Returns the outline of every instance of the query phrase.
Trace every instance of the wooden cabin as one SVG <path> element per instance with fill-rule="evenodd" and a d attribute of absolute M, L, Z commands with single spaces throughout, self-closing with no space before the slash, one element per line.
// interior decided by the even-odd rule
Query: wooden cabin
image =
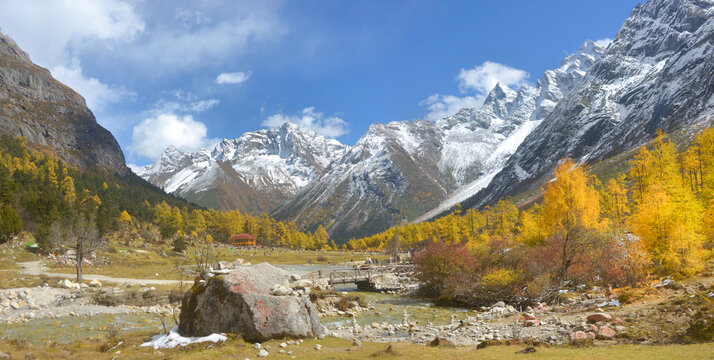
<path fill-rule="evenodd" d="M 232 235 L 230 239 L 231 239 L 232 245 L 237 246 L 256 246 L 256 237 L 249 234 L 243 233 L 238 234 Z"/>

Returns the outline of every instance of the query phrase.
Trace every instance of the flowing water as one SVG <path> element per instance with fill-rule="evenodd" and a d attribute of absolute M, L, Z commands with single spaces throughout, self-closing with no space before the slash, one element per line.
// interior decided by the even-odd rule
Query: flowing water
<path fill-rule="evenodd" d="M 461 320 L 468 315 L 475 316 L 476 310 L 454 307 L 439 306 L 428 300 L 388 294 L 358 291 L 355 286 L 345 285 L 338 285 L 335 290 L 362 296 L 375 309 L 358 313 L 356 317 L 357 323 L 362 326 L 375 322 L 380 323 L 400 324 L 403 320 L 404 311 L 406 310 L 410 321 L 417 321 L 421 326 L 430 322 L 434 325 L 443 325 L 451 323 L 452 315 Z M 321 317 L 321 322 L 329 328 L 339 325 L 347 326 L 353 323 L 350 316 L 339 316 L 335 317 Z"/>
<path fill-rule="evenodd" d="M 105 314 L 90 316 L 70 316 L 53 319 L 41 319 L 29 321 L 23 324 L 7 325 L 0 325 L 0 338 L 5 339 L 25 340 L 37 346 L 49 345 L 54 342 L 59 343 L 69 343 L 90 338 L 104 337 L 108 335 L 110 327 L 114 326 L 120 329 L 118 334 L 149 330 L 159 333 L 164 331 L 161 321 L 156 315 L 141 313 L 131 313 L 129 314 Z M 175 326 L 173 319 L 169 318 L 164 318 L 167 331 Z"/>
<path fill-rule="evenodd" d="M 159 318 L 155 315 L 143 313 L 132 313 L 130 314 L 109 314 L 75 317 L 71 316 L 54 319 L 40 319 L 13 325 L 0 324 L 0 338 L 9 339 L 26 340 L 38 346 L 48 345 L 53 342 L 67 343 L 85 339 L 107 336 L 109 326 L 119 327 L 121 333 L 150 330 L 159 333 L 164 332 L 164 328 Z M 438 306 L 427 300 L 381 293 L 358 291 L 355 285 L 337 285 L 335 290 L 361 296 L 375 309 L 358 313 L 356 320 L 362 326 L 376 322 L 398 324 L 403 321 L 404 310 L 408 311 L 409 321 L 417 321 L 421 326 L 430 322 L 434 325 L 442 325 L 450 323 L 452 316 L 461 319 L 468 315 L 474 315 L 476 311 L 463 308 Z M 328 271 L 344 268 L 340 265 L 314 265 L 307 264 L 280 266 L 287 270 L 303 274 L 317 270 Z M 349 316 L 321 317 L 321 322 L 330 329 L 338 325 L 351 325 L 353 319 Z M 166 330 L 176 325 L 171 318 L 164 317 Z"/>

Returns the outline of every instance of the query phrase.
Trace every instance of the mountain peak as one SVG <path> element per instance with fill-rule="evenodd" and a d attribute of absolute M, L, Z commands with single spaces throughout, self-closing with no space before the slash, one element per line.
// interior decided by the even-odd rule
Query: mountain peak
<path fill-rule="evenodd" d="M 714 111 L 711 89 L 714 85 L 714 49 L 711 45 L 714 34 L 714 0 L 650 0 L 634 9 L 606 50 L 601 44 L 586 42 L 579 52 L 567 58 L 558 70 L 547 73 L 538 83 L 542 89 L 555 89 L 551 85 L 561 80 L 568 92 L 560 94 L 556 91 L 542 91 L 541 96 L 549 106 L 543 114 L 537 113 L 535 118 L 543 120 L 540 126 L 526 138 L 487 187 L 463 203 L 464 207 L 482 206 L 494 202 L 499 198 L 534 189 L 548 179 L 549 175 L 560 159 L 568 157 L 577 162 L 592 163 L 607 159 L 618 153 L 623 153 L 652 139 L 658 129 L 668 132 L 685 134 L 701 124 L 709 122 Z M 566 75 L 567 69 L 572 74 L 585 74 L 578 77 Z M 590 50 L 604 53 L 597 58 Z"/>
<path fill-rule="evenodd" d="M 13 39 L 6 35 L 0 30 L 0 55 L 5 56 L 9 56 L 14 58 L 20 61 L 27 62 L 31 62 L 29 55 L 25 52 L 17 45 Z"/>
<path fill-rule="evenodd" d="M 33 63 L 28 55 L 8 36 L 0 32 L 0 99 L 11 101 L 12 106 L 4 106 L 0 114 L 0 134 L 25 137 L 30 144 L 46 149 L 50 148 L 57 157 L 82 169 L 99 168 L 123 175 L 128 172 L 122 150 L 113 135 L 99 124 L 81 96 L 69 87 L 56 80 L 49 71 Z"/>
<path fill-rule="evenodd" d="M 516 96 L 516 91 L 507 86 L 499 81 L 489 93 L 484 103 L 490 103 L 499 100 L 503 99 L 512 98 Z"/>
<path fill-rule="evenodd" d="M 298 125 L 289 121 L 285 121 L 283 124 L 278 127 L 277 128 L 277 129 L 289 131 L 301 131 L 305 130 L 303 129 Z"/>

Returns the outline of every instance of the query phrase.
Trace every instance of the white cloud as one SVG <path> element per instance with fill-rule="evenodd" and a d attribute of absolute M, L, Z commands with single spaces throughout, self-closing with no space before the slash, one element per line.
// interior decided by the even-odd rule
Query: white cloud
<path fill-rule="evenodd" d="M 482 105 L 487 95 L 495 86 L 499 82 L 510 87 L 517 87 L 526 85 L 529 74 L 525 71 L 494 62 L 487 61 L 482 64 L 471 69 L 461 69 L 456 78 L 459 82 L 458 88 L 462 94 L 473 92 L 472 94 L 461 96 L 435 94 L 420 102 L 420 106 L 426 106 L 429 111 L 425 116 L 426 120 L 435 121 L 447 116 L 453 115 L 463 108 L 470 108 Z"/>
<path fill-rule="evenodd" d="M 187 9 L 181 8 L 175 8 L 175 19 L 181 21 L 185 27 L 191 27 L 195 25 L 207 24 L 212 22 L 212 19 L 200 11 L 195 11 Z"/>
<path fill-rule="evenodd" d="M 68 66 L 57 66 L 52 69 L 53 76 L 72 88 L 84 97 L 87 105 L 91 109 L 95 111 L 101 110 L 108 104 L 115 103 L 124 98 L 135 98 L 137 94 L 121 87 L 107 85 L 92 77 L 83 76 L 81 67 L 77 61 L 75 61 Z"/>
<path fill-rule="evenodd" d="M 153 104 L 152 109 L 147 111 L 148 114 L 156 115 L 170 113 L 199 113 L 210 109 L 219 104 L 221 100 L 215 99 L 196 100 L 192 95 L 185 97 L 176 96 L 179 101 L 170 101 L 162 99 Z"/>
<path fill-rule="evenodd" d="M 482 104 L 484 100 L 484 96 L 470 96 L 460 97 L 452 95 L 443 95 L 435 94 L 419 103 L 423 106 L 427 106 L 429 111 L 425 117 L 427 120 L 436 121 L 446 116 L 452 115 L 464 108 L 470 108 L 478 106 Z"/>
<path fill-rule="evenodd" d="M 281 22 L 275 19 L 274 14 L 258 14 L 252 13 L 247 16 L 241 16 L 228 20 L 200 26 L 182 31 L 170 31 L 158 30 L 138 40 L 131 50 L 117 55 L 124 56 L 133 62 L 156 73 L 177 71 L 202 65 L 211 60 L 220 61 L 244 52 L 249 46 L 265 40 L 273 39 L 284 33 L 284 28 Z"/>
<path fill-rule="evenodd" d="M 109 43 L 116 41 L 127 42 L 132 40 L 144 30 L 145 24 L 129 2 L 118 0 L 78 0 L 66 1 L 44 0 L 8 0 L 0 2 L 0 22 L 4 31 L 9 35 L 30 55 L 34 62 L 49 69 L 56 78 L 76 90 L 85 97 L 90 108 L 97 110 L 108 103 L 117 101 L 130 93 L 117 87 L 104 84 L 98 79 L 84 75 L 77 55 L 80 51 L 97 45 L 97 40 Z"/>
<path fill-rule="evenodd" d="M 184 151 L 191 152 L 195 151 L 202 147 L 210 147 L 217 140 L 208 138 L 206 125 L 199 121 L 194 120 L 193 116 L 189 115 L 180 117 L 170 113 L 165 113 L 152 118 L 145 119 L 133 128 L 132 137 L 132 144 L 128 147 L 132 153 L 152 160 L 158 158 L 160 155 L 168 146 L 173 145 Z"/>
<path fill-rule="evenodd" d="M 518 69 L 505 65 L 493 62 L 487 61 L 480 65 L 468 70 L 462 68 L 457 77 L 459 84 L 459 90 L 464 93 L 470 90 L 474 90 L 479 93 L 485 94 L 492 90 L 498 82 L 510 87 L 525 85 L 529 75 L 526 71 Z"/>
<path fill-rule="evenodd" d="M 613 39 L 608 38 L 604 38 L 595 41 L 593 42 L 597 45 L 606 48 L 612 43 Z"/>
<path fill-rule="evenodd" d="M 215 81 L 218 84 L 239 84 L 244 82 L 248 80 L 250 76 L 250 72 L 234 72 L 230 73 L 222 73 L 218 75 Z"/>
<path fill-rule="evenodd" d="M 127 167 L 132 170 L 135 174 L 138 174 L 143 168 L 143 166 L 135 165 L 137 164 L 127 163 Z"/>
<path fill-rule="evenodd" d="M 277 127 L 286 122 L 291 122 L 303 128 L 311 130 L 328 137 L 335 138 L 348 133 L 348 123 L 339 117 L 325 117 L 323 113 L 316 112 L 314 107 L 308 107 L 294 115 L 286 115 L 281 113 L 273 115 L 264 120 L 261 124 L 267 127 Z"/>
<path fill-rule="evenodd" d="M 196 113 L 205 111 L 217 105 L 220 101 L 217 99 L 210 99 L 206 100 L 203 100 L 194 102 L 190 104 L 189 108 L 192 112 L 196 112 Z"/>

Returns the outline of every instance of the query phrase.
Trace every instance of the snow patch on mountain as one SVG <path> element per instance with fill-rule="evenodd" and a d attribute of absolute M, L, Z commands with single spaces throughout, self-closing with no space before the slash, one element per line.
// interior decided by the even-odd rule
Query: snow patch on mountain
<path fill-rule="evenodd" d="M 187 154 L 172 146 L 166 149 L 156 162 L 146 166 L 139 171 L 138 175 L 168 192 L 182 196 L 190 193 L 194 194 L 206 191 L 226 180 L 229 176 L 234 175 L 256 190 L 277 190 L 287 196 L 292 195 L 318 177 L 330 163 L 343 156 L 349 147 L 334 139 L 330 139 L 309 130 L 301 129 L 296 124 L 286 123 L 279 127 L 246 133 L 236 139 L 224 139 L 211 149 L 202 149 L 195 153 Z M 227 174 L 227 164 L 236 174 Z"/>
<path fill-rule="evenodd" d="M 414 222 L 425 221 L 449 209 L 456 204 L 462 202 L 488 185 L 530 133 L 534 131 L 562 98 L 570 92 L 585 75 L 591 66 L 602 56 L 606 48 L 592 41 L 586 41 L 576 52 L 563 59 L 558 69 L 546 71 L 538 81 L 536 87 L 522 86 L 517 92 L 500 84 L 497 85 L 480 108 L 463 109 L 456 114 L 435 122 L 445 133 L 442 160 L 443 167 L 450 172 L 461 186 L 457 191 L 447 197 L 435 208 L 416 218 Z"/>

